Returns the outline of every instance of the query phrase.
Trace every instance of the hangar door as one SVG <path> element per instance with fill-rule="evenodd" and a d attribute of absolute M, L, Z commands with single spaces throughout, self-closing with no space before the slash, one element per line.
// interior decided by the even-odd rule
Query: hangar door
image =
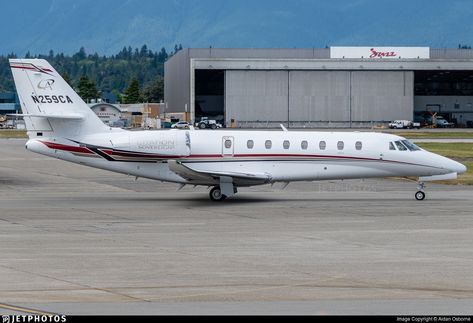
<path fill-rule="evenodd" d="M 329 122 L 336 126 L 356 126 L 399 119 L 413 119 L 413 71 L 322 71 L 318 70 L 304 71 L 237 71 L 227 70 L 225 78 L 225 119 L 228 126 L 232 118 L 241 126 L 273 126 L 279 123 L 287 124 L 291 126 L 300 127 L 322 124 Z"/>
<path fill-rule="evenodd" d="M 277 123 L 287 123 L 288 119 L 288 71 L 239 71 L 227 70 L 225 74 L 225 117 L 227 125 L 230 124 L 231 119 L 236 120 L 241 126 L 259 124 L 266 122 Z"/>
<path fill-rule="evenodd" d="M 351 79 L 351 94 L 352 98 L 351 107 L 351 113 L 353 122 L 380 121 L 390 121 L 398 119 L 403 119 L 412 120 L 414 108 L 414 71 L 353 71 Z"/>
<path fill-rule="evenodd" d="M 290 121 L 295 125 L 303 126 L 306 122 L 328 122 L 345 123 L 350 122 L 350 71 L 290 71 Z"/>
<path fill-rule="evenodd" d="M 289 99 L 290 123 L 294 126 L 304 126 L 308 123 L 329 122 L 339 126 L 365 126 L 374 122 L 384 122 L 399 119 L 406 119 L 411 120 L 413 116 L 413 71 L 390 71 L 289 71 Z"/>

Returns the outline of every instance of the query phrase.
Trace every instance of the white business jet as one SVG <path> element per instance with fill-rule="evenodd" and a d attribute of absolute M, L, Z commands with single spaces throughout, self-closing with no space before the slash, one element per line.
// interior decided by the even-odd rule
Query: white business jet
<path fill-rule="evenodd" d="M 182 130 L 148 131 L 129 131 L 106 126 L 47 61 L 40 59 L 11 59 L 10 63 L 29 137 L 26 148 L 37 153 L 88 166 L 130 175 L 186 185 L 203 185 L 211 187 L 210 200 L 221 201 L 234 195 L 238 188 L 278 182 L 305 181 L 385 177 L 414 176 L 419 178 L 418 191 L 414 194 L 417 201 L 425 198 L 423 181 L 451 179 L 466 171 L 466 167 L 458 162 L 423 150 L 404 138 L 395 135 L 379 133 L 349 132 L 289 132 L 282 126 L 282 131 Z"/>

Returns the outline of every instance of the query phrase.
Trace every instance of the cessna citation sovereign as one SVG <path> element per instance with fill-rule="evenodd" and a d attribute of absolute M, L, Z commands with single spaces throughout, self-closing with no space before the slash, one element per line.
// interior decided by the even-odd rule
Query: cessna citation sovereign
<path fill-rule="evenodd" d="M 186 185 L 203 185 L 211 187 L 210 200 L 220 201 L 235 194 L 238 188 L 278 182 L 305 181 L 403 176 L 414 176 L 419 178 L 419 186 L 414 198 L 424 200 L 423 181 L 451 179 L 467 170 L 464 165 L 444 157 L 423 150 L 404 138 L 395 135 L 379 133 L 347 132 L 289 132 L 282 126 L 282 131 L 223 131 L 200 130 L 130 131 L 106 126 L 63 79 L 47 61 L 40 59 L 11 59 L 10 63 L 29 137 L 26 148 L 37 153 L 88 166 L 130 175 Z"/>

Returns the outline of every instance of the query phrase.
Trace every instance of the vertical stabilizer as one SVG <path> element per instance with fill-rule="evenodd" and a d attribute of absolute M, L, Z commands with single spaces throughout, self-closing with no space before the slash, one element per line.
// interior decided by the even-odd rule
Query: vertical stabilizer
<path fill-rule="evenodd" d="M 38 132 L 49 133 L 58 136 L 72 138 L 89 134 L 107 131 L 109 129 L 50 64 L 46 60 L 40 59 L 10 59 L 10 65 L 29 136 L 34 138 Z"/>

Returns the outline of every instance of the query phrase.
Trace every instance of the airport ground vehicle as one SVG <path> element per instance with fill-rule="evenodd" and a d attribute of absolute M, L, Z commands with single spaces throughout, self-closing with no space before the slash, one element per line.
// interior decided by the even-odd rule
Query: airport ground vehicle
<path fill-rule="evenodd" d="M 420 123 L 407 120 L 394 120 L 393 122 L 389 123 L 389 128 L 394 129 L 410 129 L 415 128 L 419 129 L 420 127 Z"/>
<path fill-rule="evenodd" d="M 8 119 L 7 116 L 0 116 L 0 129 L 15 129 L 16 127 L 17 121 L 16 121 L 12 119 Z"/>
<path fill-rule="evenodd" d="M 414 196 L 418 201 L 425 198 L 423 181 L 452 179 L 467 170 L 464 165 L 445 157 L 423 150 L 404 138 L 393 134 L 358 132 L 327 132 L 289 131 L 281 125 L 282 131 L 247 131 L 223 130 L 218 132 L 203 130 L 198 131 L 192 130 L 130 131 L 105 125 L 79 96 L 45 59 L 9 59 L 29 138 L 25 146 L 30 151 L 71 162 L 124 174 L 186 185 L 198 185 L 214 187 L 209 192 L 210 200 L 221 201 L 236 194 L 238 188 L 282 182 L 385 177 L 414 176 L 419 178 L 418 190 Z"/>
<path fill-rule="evenodd" d="M 198 122 L 197 125 L 198 128 L 203 129 L 209 128 L 212 129 L 222 128 L 222 125 L 216 122 L 216 120 L 208 119 L 208 117 L 202 117 L 201 121 Z"/>
<path fill-rule="evenodd" d="M 455 124 L 446 120 L 444 116 L 440 115 L 439 116 L 437 112 L 427 112 L 419 116 L 418 114 L 415 119 L 415 120 L 420 122 L 422 126 L 430 127 L 447 128 L 453 127 L 456 125 Z"/>

